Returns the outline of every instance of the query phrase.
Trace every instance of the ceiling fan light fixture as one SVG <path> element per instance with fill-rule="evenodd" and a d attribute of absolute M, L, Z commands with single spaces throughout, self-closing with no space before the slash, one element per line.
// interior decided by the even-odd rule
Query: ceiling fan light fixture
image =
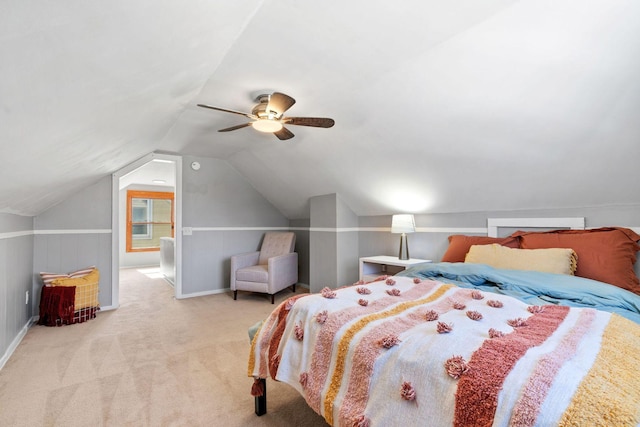
<path fill-rule="evenodd" d="M 283 128 L 283 124 L 279 121 L 268 119 L 260 119 L 251 123 L 252 127 L 257 130 L 263 132 L 271 132 L 271 133 L 279 131 Z"/>

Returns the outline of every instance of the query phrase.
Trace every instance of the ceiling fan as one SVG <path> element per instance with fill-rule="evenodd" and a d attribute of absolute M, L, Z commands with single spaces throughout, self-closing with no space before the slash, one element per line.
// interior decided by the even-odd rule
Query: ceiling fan
<path fill-rule="evenodd" d="M 210 109 L 242 115 L 253 121 L 218 130 L 221 132 L 226 132 L 235 130 L 250 126 L 259 131 L 272 133 L 281 140 L 286 140 L 294 137 L 294 134 L 283 125 L 293 125 L 329 128 L 335 124 L 334 120 L 330 118 L 304 117 L 285 117 L 284 113 L 296 103 L 295 99 L 283 93 L 275 92 L 272 94 L 261 94 L 256 99 L 257 105 L 254 106 L 251 113 L 247 113 L 203 104 L 197 104 L 197 106 Z"/>

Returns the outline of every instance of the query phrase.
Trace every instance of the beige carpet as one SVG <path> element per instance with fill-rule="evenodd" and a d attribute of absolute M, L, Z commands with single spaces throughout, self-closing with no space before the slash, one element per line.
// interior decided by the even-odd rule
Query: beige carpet
<path fill-rule="evenodd" d="M 309 409 L 303 399 L 288 385 L 268 380 L 268 413 L 260 418 L 255 415 L 253 398 L 250 394 L 252 379 L 247 376 L 248 340 L 247 329 L 257 321 L 265 318 L 274 307 L 265 295 L 240 292 L 235 302 L 231 293 L 179 300 L 173 299 L 173 290 L 162 278 L 152 278 L 135 269 L 122 270 L 120 286 L 121 305 L 119 309 L 99 313 L 97 318 L 82 324 L 59 327 L 33 326 L 0 373 L 0 426 L 326 426 L 324 420 Z M 292 294 L 289 289 L 276 295 L 276 304 Z"/>

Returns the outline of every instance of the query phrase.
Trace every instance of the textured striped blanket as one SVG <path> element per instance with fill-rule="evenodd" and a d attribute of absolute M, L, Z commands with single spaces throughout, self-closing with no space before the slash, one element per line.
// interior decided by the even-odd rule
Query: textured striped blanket
<path fill-rule="evenodd" d="M 325 289 L 319 294 L 296 296 L 282 303 L 263 324 L 253 340 L 249 360 L 249 376 L 274 379 L 288 383 L 300 392 L 312 408 L 334 426 L 410 426 L 414 425 L 497 426 L 569 425 L 582 426 L 640 426 L 640 325 L 617 315 L 592 309 L 551 305 L 531 306 L 505 295 L 463 288 L 437 281 L 395 276 L 382 278 L 369 284 L 357 284 L 336 290 Z"/>

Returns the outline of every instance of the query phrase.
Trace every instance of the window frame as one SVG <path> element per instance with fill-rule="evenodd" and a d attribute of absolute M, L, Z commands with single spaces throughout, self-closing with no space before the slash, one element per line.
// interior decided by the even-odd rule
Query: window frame
<path fill-rule="evenodd" d="M 142 237 L 135 238 L 132 233 L 134 222 L 132 220 L 133 199 L 145 199 L 149 200 L 147 208 L 147 217 L 148 221 L 135 223 L 137 225 L 142 224 L 146 224 L 148 228 L 147 238 L 152 240 L 153 234 L 152 229 L 154 225 L 170 224 L 171 233 L 170 237 L 174 237 L 175 231 L 174 192 L 164 192 L 133 190 L 127 190 L 126 226 L 126 252 L 130 253 L 139 252 L 148 252 L 159 251 L 161 247 L 147 247 L 137 248 L 133 247 L 133 241 L 141 239 Z M 153 221 L 153 215 L 152 200 L 169 200 L 171 205 L 170 207 L 171 217 L 170 222 L 163 222 Z"/>

